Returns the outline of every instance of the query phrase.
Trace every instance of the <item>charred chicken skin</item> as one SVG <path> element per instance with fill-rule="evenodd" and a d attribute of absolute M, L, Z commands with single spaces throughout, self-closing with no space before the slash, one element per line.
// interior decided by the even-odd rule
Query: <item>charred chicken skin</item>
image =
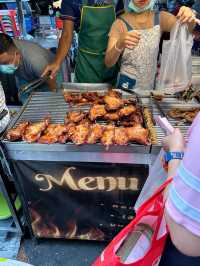
<path fill-rule="evenodd" d="M 73 112 L 68 112 L 65 118 L 65 124 L 70 123 L 70 122 L 77 123 L 84 119 L 86 116 L 86 114 L 84 112 L 80 111 L 71 111 Z"/>
<path fill-rule="evenodd" d="M 104 101 L 106 105 L 105 104 L 106 110 L 111 111 L 117 110 L 123 106 L 124 104 L 123 100 L 120 98 L 115 97 L 107 95 L 105 96 L 104 97 Z"/>
<path fill-rule="evenodd" d="M 65 125 L 59 124 L 50 124 L 45 131 L 43 136 L 40 137 L 38 141 L 40 143 L 48 144 L 52 144 L 58 142 L 60 137 L 65 133 L 66 133 L 67 129 Z"/>
<path fill-rule="evenodd" d="M 129 116 L 137 110 L 135 106 L 133 105 L 129 105 L 127 106 L 126 106 L 119 110 L 119 116 L 120 118 Z"/>
<path fill-rule="evenodd" d="M 129 141 L 129 138 L 125 128 L 120 128 L 122 127 L 117 128 L 116 126 L 115 130 L 114 143 L 118 145 L 127 145 Z"/>
<path fill-rule="evenodd" d="M 95 124 L 91 126 L 89 132 L 89 134 L 87 138 L 87 143 L 90 144 L 94 144 L 101 139 L 103 133 L 104 127 L 102 125 L 98 124 Z"/>
<path fill-rule="evenodd" d="M 87 137 L 89 133 L 89 128 L 87 124 L 85 125 L 86 124 L 82 124 L 77 126 L 76 125 L 75 130 L 72 136 L 71 135 L 71 140 L 72 140 L 74 144 L 79 145 L 85 144 L 87 139 Z"/>
<path fill-rule="evenodd" d="M 92 121 L 94 121 L 98 118 L 104 117 L 106 113 L 105 106 L 103 105 L 98 105 L 96 104 L 92 106 L 89 112 L 89 119 Z"/>
<path fill-rule="evenodd" d="M 137 125 L 132 127 L 126 128 L 126 130 L 128 137 L 129 141 L 134 142 L 135 142 L 145 145 L 149 144 L 149 134 L 148 130 L 144 128 L 140 125 Z"/>
<path fill-rule="evenodd" d="M 118 121 L 119 120 L 119 116 L 118 112 L 112 112 L 110 113 L 106 113 L 104 117 L 105 120 L 110 121 Z"/>
<path fill-rule="evenodd" d="M 115 127 L 113 125 L 109 125 L 107 126 L 106 126 L 101 139 L 101 143 L 106 146 L 108 147 L 113 144 L 114 144 L 115 132 Z"/>
<path fill-rule="evenodd" d="M 43 131 L 48 127 L 50 119 L 48 118 L 47 117 L 44 121 L 36 123 L 34 123 L 28 126 L 27 127 L 23 135 L 23 140 L 31 143 L 34 142 L 36 142 L 40 137 Z"/>
<path fill-rule="evenodd" d="M 6 138 L 10 141 L 12 141 L 21 140 L 24 133 L 26 129 L 29 124 L 29 122 L 23 122 L 21 123 L 14 128 L 13 129 L 9 129 L 6 135 Z"/>

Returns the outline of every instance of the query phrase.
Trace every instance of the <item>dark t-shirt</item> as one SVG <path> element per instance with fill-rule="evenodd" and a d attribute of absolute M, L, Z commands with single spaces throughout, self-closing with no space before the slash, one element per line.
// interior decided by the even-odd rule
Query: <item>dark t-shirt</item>
<path fill-rule="evenodd" d="M 62 0 L 61 11 L 61 18 L 64 20 L 69 20 L 73 21 L 75 26 L 75 30 L 78 30 L 80 25 L 81 9 L 83 5 L 82 1 L 80 0 Z M 100 6 L 113 4 L 115 5 L 116 13 L 117 15 L 122 13 L 124 7 L 123 0 L 104 0 L 98 1 L 100 0 L 88 0 L 88 5 L 91 6 L 97 5 Z"/>
<path fill-rule="evenodd" d="M 16 46 L 20 52 L 22 57 L 21 60 L 19 67 L 15 73 L 18 78 L 23 79 L 23 80 L 28 82 L 33 80 L 39 78 L 43 72 L 46 66 L 54 61 L 54 54 L 52 53 L 48 50 L 44 48 L 33 42 L 22 40 L 14 39 L 14 42 Z"/>

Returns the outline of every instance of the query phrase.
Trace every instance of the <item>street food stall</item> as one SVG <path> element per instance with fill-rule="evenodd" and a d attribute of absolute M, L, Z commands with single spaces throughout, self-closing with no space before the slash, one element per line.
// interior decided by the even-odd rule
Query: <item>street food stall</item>
<path fill-rule="evenodd" d="M 191 120 L 186 120 L 194 118 L 194 114 L 200 107 L 196 99 L 187 102 L 168 95 L 151 97 L 147 95 L 139 96 L 108 89 L 107 84 L 83 84 L 63 83 L 64 92 L 51 93 L 47 92 L 34 92 L 23 107 L 14 121 L 9 125 L 9 129 L 2 139 L 3 150 L 10 164 L 11 170 L 22 199 L 24 210 L 29 228 L 35 238 L 58 238 L 92 240 L 109 240 L 134 217 L 134 204 L 141 190 L 148 175 L 149 168 L 161 148 L 161 140 L 164 134 L 159 127 L 155 125 L 153 117 L 163 111 L 173 125 L 178 124 L 183 133 L 187 133 Z M 119 105 L 121 100 L 126 106 Z"/>

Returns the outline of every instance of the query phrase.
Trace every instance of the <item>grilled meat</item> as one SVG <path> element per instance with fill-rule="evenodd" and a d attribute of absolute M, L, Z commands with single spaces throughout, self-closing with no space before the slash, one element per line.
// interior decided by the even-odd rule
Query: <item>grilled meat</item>
<path fill-rule="evenodd" d="M 113 125 L 109 125 L 105 127 L 101 140 L 101 143 L 106 146 L 108 147 L 113 144 L 114 144 L 115 132 L 115 127 Z"/>
<path fill-rule="evenodd" d="M 122 98 L 122 94 L 118 91 L 111 89 L 109 89 L 106 94 L 107 95 L 111 97 L 120 98 Z"/>
<path fill-rule="evenodd" d="M 43 136 L 40 137 L 38 141 L 40 143 L 47 144 L 51 144 L 55 143 L 59 141 L 59 137 L 61 137 L 65 132 L 66 134 L 67 129 L 65 125 L 57 124 L 50 124 L 45 131 Z"/>
<path fill-rule="evenodd" d="M 104 117 L 105 120 L 112 121 L 118 121 L 119 120 L 119 116 L 118 112 L 109 112 L 111 113 L 106 113 Z"/>
<path fill-rule="evenodd" d="M 48 127 L 50 119 L 49 118 L 45 118 L 47 119 L 44 119 L 44 121 L 30 124 L 31 125 L 27 126 L 25 131 L 23 135 L 23 140 L 31 143 L 34 142 L 36 142 L 40 137 L 42 133 L 43 132 L 44 132 L 47 127 Z"/>
<path fill-rule="evenodd" d="M 127 145 L 129 141 L 129 138 L 125 128 L 119 127 L 118 129 L 116 126 L 115 130 L 114 141 L 115 144 L 120 145 Z"/>
<path fill-rule="evenodd" d="M 98 124 L 93 124 L 90 128 L 89 134 L 87 138 L 87 143 L 90 144 L 94 144 L 101 139 L 103 132 L 104 128 L 103 130 L 104 127 L 102 125 Z"/>
<path fill-rule="evenodd" d="M 126 128 L 126 131 L 129 139 L 129 141 L 134 142 L 135 142 L 145 145 L 149 144 L 149 134 L 148 130 L 144 128 L 140 125 L 137 125 L 132 127 Z"/>
<path fill-rule="evenodd" d="M 129 106 L 126 106 L 119 110 L 119 116 L 120 118 L 129 116 L 137 110 L 136 106 L 132 105 L 127 105 Z"/>
<path fill-rule="evenodd" d="M 86 124 L 82 124 L 77 126 L 76 125 L 75 130 L 72 136 L 71 137 L 72 141 L 77 145 L 80 145 L 86 143 L 87 137 L 89 133 L 89 128 L 87 124 L 85 125 Z"/>
<path fill-rule="evenodd" d="M 82 98 L 85 98 L 88 102 L 89 103 L 98 103 L 99 99 L 99 94 L 96 92 L 85 92 L 81 94 Z"/>
<path fill-rule="evenodd" d="M 111 111 L 117 110 L 123 106 L 124 104 L 123 100 L 120 98 L 112 96 L 107 95 L 105 96 L 104 97 L 104 101 L 106 105 L 105 108 L 106 106 L 106 110 Z"/>
<path fill-rule="evenodd" d="M 183 109 L 181 108 L 172 108 L 168 113 L 169 116 L 174 119 L 181 119 L 185 120 L 189 123 L 192 123 L 194 119 L 200 110 L 200 108 Z"/>
<path fill-rule="evenodd" d="M 61 145 L 62 144 L 66 143 L 69 139 L 69 137 L 68 133 L 64 133 L 64 134 L 58 137 L 58 141 Z"/>
<path fill-rule="evenodd" d="M 14 128 L 13 129 L 9 129 L 6 135 L 6 138 L 10 141 L 12 141 L 21 140 L 24 133 L 26 129 L 29 124 L 29 122 L 23 122 L 21 123 Z"/>
<path fill-rule="evenodd" d="M 79 93 L 66 92 L 66 90 L 63 94 L 65 101 L 70 104 L 74 104 L 79 103 L 81 98 Z"/>
<path fill-rule="evenodd" d="M 94 121 L 98 118 L 104 117 L 106 113 L 105 106 L 103 105 L 98 105 L 96 104 L 92 106 L 89 112 L 89 119 L 92 121 Z"/>
<path fill-rule="evenodd" d="M 68 112 L 65 118 L 65 124 L 72 122 L 77 123 L 84 119 L 86 117 L 86 113 L 85 113 L 81 111 L 71 111 L 73 112 Z"/>

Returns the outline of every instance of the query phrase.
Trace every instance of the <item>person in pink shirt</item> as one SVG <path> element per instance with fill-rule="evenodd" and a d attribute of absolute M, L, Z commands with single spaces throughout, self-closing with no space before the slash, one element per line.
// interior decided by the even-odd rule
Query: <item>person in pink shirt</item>
<path fill-rule="evenodd" d="M 170 238 L 167 242 L 166 247 L 159 266 L 200 266 L 200 112 L 195 119 L 188 133 L 188 141 L 186 145 L 182 134 L 178 128 L 170 135 L 164 138 L 163 145 L 167 153 L 175 154 L 184 153 L 183 159 L 175 158 L 168 161 L 168 178 L 173 177 L 173 181 L 166 190 L 166 204 L 165 215 L 170 234 Z"/>

